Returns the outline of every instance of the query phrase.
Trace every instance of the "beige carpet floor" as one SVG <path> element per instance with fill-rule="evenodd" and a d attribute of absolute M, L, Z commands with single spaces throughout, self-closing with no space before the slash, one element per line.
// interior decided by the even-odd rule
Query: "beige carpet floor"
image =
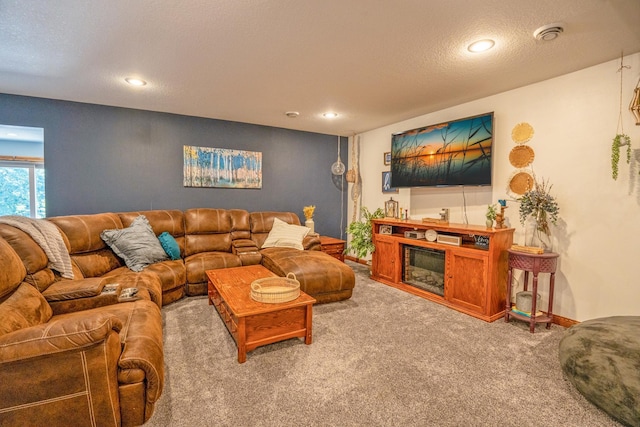
<path fill-rule="evenodd" d="M 527 325 L 520 321 L 488 323 L 371 280 L 366 266 L 348 263 L 356 271 L 357 283 L 351 300 L 315 306 L 313 323 L 314 341 L 309 347 L 299 338 L 259 348 L 248 354 L 246 363 L 238 364 L 235 344 L 212 306 L 208 306 L 206 297 L 187 298 L 163 308 L 166 377 L 164 391 L 147 426 L 540 426 L 544 425 L 586 427 L 620 425 L 581 396 L 563 376 L 558 359 L 558 345 L 565 329 L 555 325 L 548 331 L 541 326 L 531 335 Z"/>

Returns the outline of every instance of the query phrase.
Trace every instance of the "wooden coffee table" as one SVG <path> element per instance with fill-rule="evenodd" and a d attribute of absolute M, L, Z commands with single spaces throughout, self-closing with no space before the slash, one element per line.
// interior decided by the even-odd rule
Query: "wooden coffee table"
<path fill-rule="evenodd" d="M 312 344 L 312 307 L 316 300 L 310 296 L 301 291 L 299 297 L 293 301 L 281 303 L 263 303 L 253 300 L 250 296 L 250 285 L 254 280 L 267 277 L 276 277 L 276 275 L 261 265 L 219 269 L 206 271 L 208 279 L 208 297 L 210 305 L 214 305 L 236 343 L 238 348 L 238 362 L 243 364 L 246 360 L 246 353 L 258 347 L 296 337 L 303 337 L 307 345 Z"/>

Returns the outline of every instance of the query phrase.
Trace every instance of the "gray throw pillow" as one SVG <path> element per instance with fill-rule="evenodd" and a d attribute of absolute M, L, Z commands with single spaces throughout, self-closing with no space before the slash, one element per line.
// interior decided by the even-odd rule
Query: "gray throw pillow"
<path fill-rule="evenodd" d="M 169 259 L 155 234 L 148 220 L 143 214 L 134 219 L 130 226 L 124 229 L 118 229 L 104 230 L 101 234 L 102 239 L 118 256 L 124 260 L 128 268 L 137 272 L 141 271 L 150 264 Z"/>

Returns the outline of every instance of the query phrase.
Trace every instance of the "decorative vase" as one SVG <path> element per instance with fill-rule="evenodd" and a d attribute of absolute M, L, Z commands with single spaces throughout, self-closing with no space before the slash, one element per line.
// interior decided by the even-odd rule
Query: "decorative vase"
<path fill-rule="evenodd" d="M 314 233 L 314 223 L 313 218 L 312 218 L 305 220 L 305 226 L 310 229 L 309 233 Z"/>
<path fill-rule="evenodd" d="M 488 218 L 486 220 L 486 227 L 488 228 L 492 228 L 493 226 L 493 220 Z"/>
<path fill-rule="evenodd" d="M 542 248 L 546 252 L 552 252 L 552 240 L 551 236 L 543 231 L 539 225 L 538 221 L 533 216 L 526 221 L 525 228 L 525 245 L 528 246 Z"/>

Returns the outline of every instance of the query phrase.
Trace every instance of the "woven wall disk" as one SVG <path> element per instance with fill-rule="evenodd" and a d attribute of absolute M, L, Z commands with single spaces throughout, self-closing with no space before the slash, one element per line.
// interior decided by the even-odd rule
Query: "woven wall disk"
<path fill-rule="evenodd" d="M 515 174 L 512 178 L 509 184 L 509 188 L 511 192 L 518 195 L 522 195 L 533 188 L 534 184 L 534 180 L 531 174 L 523 171 Z"/>
<path fill-rule="evenodd" d="M 512 131 L 512 137 L 513 141 L 517 144 L 523 144 L 529 141 L 533 137 L 534 131 L 533 127 L 529 124 L 525 122 L 517 124 Z"/>
<path fill-rule="evenodd" d="M 517 168 L 522 168 L 527 166 L 531 164 L 534 160 L 535 154 L 532 148 L 527 145 L 519 145 L 512 149 L 509 155 L 509 160 L 512 165 Z"/>

